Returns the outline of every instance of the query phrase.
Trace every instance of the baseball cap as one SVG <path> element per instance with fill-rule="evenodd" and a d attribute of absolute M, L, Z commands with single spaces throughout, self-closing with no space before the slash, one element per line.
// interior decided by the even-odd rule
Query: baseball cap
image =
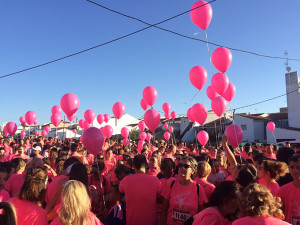
<path fill-rule="evenodd" d="M 39 146 L 37 146 L 33 148 L 34 149 L 32 150 L 41 151 L 41 147 Z"/>

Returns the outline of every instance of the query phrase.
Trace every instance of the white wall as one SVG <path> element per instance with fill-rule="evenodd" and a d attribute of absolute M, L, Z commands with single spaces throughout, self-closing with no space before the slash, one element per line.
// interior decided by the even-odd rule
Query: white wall
<path fill-rule="evenodd" d="M 264 135 L 265 131 L 266 127 L 265 129 L 265 124 L 263 120 L 254 120 L 254 141 L 257 140 L 260 142 L 265 142 Z"/>
<path fill-rule="evenodd" d="M 243 130 L 243 140 L 241 141 L 254 142 L 254 124 L 253 119 L 252 119 L 238 115 L 235 115 L 234 118 L 235 124 L 241 127 L 243 126 L 241 125 L 246 125 L 247 127 L 247 129 L 245 130 Z"/>
<path fill-rule="evenodd" d="M 300 140 L 300 131 L 298 131 L 290 130 L 282 128 L 275 128 L 274 133 L 276 139 L 291 139 Z M 267 129 L 267 143 L 275 143 L 275 140 L 273 135 L 272 132 Z"/>
<path fill-rule="evenodd" d="M 291 93 L 287 95 L 288 117 L 289 125 L 291 127 L 300 128 L 300 121 L 299 117 L 300 113 L 300 101 L 299 88 L 299 84 L 298 73 L 296 72 L 292 72 L 290 73 L 286 73 L 286 93 L 291 92 L 298 89 L 298 91 Z"/>

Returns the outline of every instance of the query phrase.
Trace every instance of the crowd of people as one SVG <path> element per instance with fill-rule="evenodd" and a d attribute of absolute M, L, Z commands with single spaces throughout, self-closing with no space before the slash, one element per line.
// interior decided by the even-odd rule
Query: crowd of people
<path fill-rule="evenodd" d="M 300 146 L 292 146 L 288 143 L 280 148 L 271 144 L 262 144 L 250 143 L 234 148 L 228 144 L 227 137 L 223 136 L 221 145 L 216 147 L 185 143 L 180 141 L 174 146 L 162 140 L 145 144 L 140 152 L 136 143 L 132 140 L 128 146 L 124 146 L 121 141 L 107 140 L 97 155 L 90 155 L 78 139 L 59 140 L 54 138 L 32 137 L 24 140 L 11 137 L 0 140 L 0 224 L 15 225 L 47 225 L 97 225 L 101 224 L 110 225 L 171 225 L 182 224 L 205 225 L 226 225 L 263 224 L 282 225 L 287 224 L 300 225 Z"/>

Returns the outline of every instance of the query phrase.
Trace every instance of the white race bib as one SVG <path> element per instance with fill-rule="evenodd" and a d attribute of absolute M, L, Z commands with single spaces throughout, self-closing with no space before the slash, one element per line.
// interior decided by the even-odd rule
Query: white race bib
<path fill-rule="evenodd" d="M 172 217 L 173 221 L 185 222 L 187 220 L 191 217 L 191 215 L 189 211 L 185 211 L 176 209 L 173 209 L 173 212 Z"/>

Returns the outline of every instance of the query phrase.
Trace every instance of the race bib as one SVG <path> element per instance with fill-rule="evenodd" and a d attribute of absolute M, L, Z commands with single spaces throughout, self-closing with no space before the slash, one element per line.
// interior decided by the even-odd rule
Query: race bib
<path fill-rule="evenodd" d="M 300 225 L 300 217 L 298 216 L 291 216 L 291 224 L 294 225 Z"/>
<path fill-rule="evenodd" d="M 173 211 L 172 218 L 174 222 L 176 221 L 184 223 L 187 219 L 188 220 L 191 216 L 189 211 L 185 211 L 176 209 L 173 209 Z"/>

